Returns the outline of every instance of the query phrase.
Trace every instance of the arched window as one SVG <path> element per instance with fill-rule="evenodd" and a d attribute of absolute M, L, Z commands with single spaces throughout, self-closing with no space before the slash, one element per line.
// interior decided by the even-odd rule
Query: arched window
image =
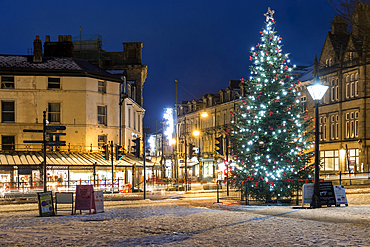
<path fill-rule="evenodd" d="M 346 78 L 346 82 L 349 82 L 350 80 L 349 74 Z"/>
<path fill-rule="evenodd" d="M 329 61 L 327 58 L 326 63 L 326 67 L 328 67 Z"/>
<path fill-rule="evenodd" d="M 354 81 L 354 74 L 352 74 L 351 77 L 351 81 Z"/>
<path fill-rule="evenodd" d="M 333 66 L 332 65 L 332 58 L 330 58 L 329 61 L 329 67 Z"/>

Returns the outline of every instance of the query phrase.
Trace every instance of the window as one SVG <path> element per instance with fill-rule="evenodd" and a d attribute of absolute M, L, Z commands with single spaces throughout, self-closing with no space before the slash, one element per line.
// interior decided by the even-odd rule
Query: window
<path fill-rule="evenodd" d="M 102 93 L 106 93 L 106 85 L 105 81 L 98 81 L 98 92 Z"/>
<path fill-rule="evenodd" d="M 60 89 L 60 78 L 48 78 L 48 89 Z"/>
<path fill-rule="evenodd" d="M 355 80 L 354 85 L 355 83 L 354 88 L 354 93 L 357 98 L 358 94 L 358 74 L 357 72 L 355 76 Z"/>
<path fill-rule="evenodd" d="M 335 131 L 334 135 L 335 139 L 338 139 L 339 137 L 339 117 L 340 116 L 336 115 L 335 120 L 336 121 L 335 126 Z"/>
<path fill-rule="evenodd" d="M 133 127 L 135 131 L 136 129 L 136 114 L 134 110 L 133 115 Z"/>
<path fill-rule="evenodd" d="M 330 137 L 332 140 L 336 139 L 336 126 L 335 122 L 336 118 L 333 114 L 331 117 Z"/>
<path fill-rule="evenodd" d="M 333 66 L 332 65 L 332 58 L 330 58 L 329 61 L 329 67 Z"/>
<path fill-rule="evenodd" d="M 14 77 L 6 76 L 2 76 L 1 79 L 1 88 L 4 89 L 14 89 Z"/>
<path fill-rule="evenodd" d="M 107 135 L 99 135 L 98 138 L 98 146 L 100 147 L 105 145 L 106 143 L 107 145 Z"/>
<path fill-rule="evenodd" d="M 346 98 L 349 98 L 350 96 L 350 84 L 348 83 L 346 83 Z"/>
<path fill-rule="evenodd" d="M 334 101 L 335 99 L 335 91 L 334 80 L 332 80 L 331 83 L 331 101 Z"/>
<path fill-rule="evenodd" d="M 106 106 L 98 106 L 98 124 L 103 125 L 107 125 Z"/>
<path fill-rule="evenodd" d="M 330 66 L 329 65 L 329 61 L 330 60 L 326 59 L 326 67 Z"/>
<path fill-rule="evenodd" d="M 52 123 L 60 123 L 60 103 L 48 103 L 48 121 Z"/>
<path fill-rule="evenodd" d="M 2 150 L 15 150 L 15 136 L 7 136 L 3 135 L 5 136 L 1 136 L 2 148 Z"/>
<path fill-rule="evenodd" d="M 349 55 L 349 59 L 352 60 L 353 60 L 353 52 L 350 52 Z"/>
<path fill-rule="evenodd" d="M 140 121 L 141 123 L 140 118 L 140 113 L 138 116 L 138 130 L 140 133 Z"/>
<path fill-rule="evenodd" d="M 15 110 L 14 101 L 1 101 L 1 122 L 15 122 Z"/>
<path fill-rule="evenodd" d="M 348 155 L 349 163 L 346 169 L 349 167 L 349 171 L 352 172 L 362 172 L 363 170 L 362 164 L 360 168 L 359 159 L 359 149 L 349 149 L 348 151 Z"/>
<path fill-rule="evenodd" d="M 355 83 L 353 82 L 351 82 L 351 86 L 350 91 L 351 97 L 354 97 L 355 89 Z"/>
<path fill-rule="evenodd" d="M 351 138 L 358 137 L 359 127 L 359 122 L 358 118 L 359 114 L 357 110 L 356 112 L 346 113 L 346 138 Z"/>
<path fill-rule="evenodd" d="M 319 121 L 320 125 L 319 126 L 320 140 L 326 140 L 326 117 L 320 117 L 320 123 Z"/>
<path fill-rule="evenodd" d="M 358 117 L 358 112 L 356 112 L 355 115 L 355 121 L 354 132 L 354 136 L 357 137 L 358 137 L 359 124 Z"/>
<path fill-rule="evenodd" d="M 305 112 L 307 109 L 306 96 L 302 96 L 304 97 L 301 97 L 302 107 L 302 112 Z"/>
<path fill-rule="evenodd" d="M 320 151 L 320 156 L 321 162 L 319 162 L 323 164 L 323 169 L 326 171 L 338 171 L 339 169 L 339 151 L 337 150 L 332 150 L 330 151 Z"/>
<path fill-rule="evenodd" d="M 323 120 L 324 123 L 323 128 L 323 139 L 326 140 L 326 117 L 324 117 Z"/>
<path fill-rule="evenodd" d="M 131 128 L 131 109 L 128 109 L 128 127 Z"/>

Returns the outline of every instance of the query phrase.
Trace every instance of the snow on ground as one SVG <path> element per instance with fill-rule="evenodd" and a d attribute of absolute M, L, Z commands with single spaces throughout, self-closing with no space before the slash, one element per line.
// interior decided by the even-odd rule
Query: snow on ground
<path fill-rule="evenodd" d="M 171 200 L 105 201 L 105 213 L 87 215 L 67 215 L 52 217 L 38 217 L 37 204 L 0 205 L 0 246 L 151 246 L 279 246 L 370 246 L 370 204 L 362 203 L 368 201 L 370 194 L 360 194 L 354 195 L 348 194 L 349 206 L 321 208 L 312 210 L 308 209 L 294 209 L 290 206 L 253 206 L 213 204 L 215 198 L 198 200 L 179 196 Z M 356 200 L 357 204 L 351 203 Z M 65 210 L 63 214 L 69 213 Z"/>

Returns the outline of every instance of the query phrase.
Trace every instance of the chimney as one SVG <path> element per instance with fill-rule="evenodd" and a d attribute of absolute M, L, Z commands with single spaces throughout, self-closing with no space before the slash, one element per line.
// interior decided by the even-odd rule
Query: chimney
<path fill-rule="evenodd" d="M 36 38 L 33 43 L 34 47 L 33 58 L 33 62 L 38 63 L 42 62 L 42 43 L 40 39 L 39 40 L 39 36 L 36 36 Z"/>
<path fill-rule="evenodd" d="M 332 34 L 336 35 L 347 34 L 347 27 L 348 25 L 344 17 L 342 16 L 335 16 L 333 22 L 331 24 Z"/>
<path fill-rule="evenodd" d="M 70 35 L 58 35 L 58 41 L 56 42 L 50 42 L 50 37 L 51 36 L 47 35 L 46 39 L 48 42 L 45 41 L 44 46 L 44 57 L 73 57 L 74 45 L 73 47 L 72 36 Z"/>

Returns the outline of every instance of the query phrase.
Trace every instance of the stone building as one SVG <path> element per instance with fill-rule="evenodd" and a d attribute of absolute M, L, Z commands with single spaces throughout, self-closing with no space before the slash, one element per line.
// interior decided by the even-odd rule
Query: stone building
<path fill-rule="evenodd" d="M 146 111 L 142 108 L 142 86 L 146 76 L 146 66 L 139 76 L 134 66 L 143 67 L 137 63 L 124 65 L 132 72 L 112 70 L 112 74 L 84 60 L 73 58 L 74 48 L 71 36 L 64 36 L 60 35 L 57 42 L 51 42 L 50 37 L 46 36 L 44 46 L 44 55 L 42 51 L 42 43 L 37 35 L 34 44 L 34 56 L 10 55 L 0 55 L 0 74 L 1 86 L 0 93 L 1 113 L 0 134 L 1 138 L 0 171 L 0 182 L 11 182 L 23 183 L 28 186 L 40 181 L 40 166 L 43 159 L 40 153 L 43 145 L 23 143 L 27 140 L 42 140 L 42 133 L 23 132 L 24 129 L 42 129 L 43 124 L 43 111 L 46 111 L 46 118 L 49 125 L 59 125 L 66 126 L 65 136 L 49 136 L 55 141 L 65 141 L 67 146 L 52 146 L 46 147 L 49 153 L 47 158 L 48 174 L 50 181 L 61 178 L 63 183 L 78 179 L 87 180 L 99 180 L 112 178 L 112 166 L 114 166 L 114 178 L 121 178 L 124 183 L 133 183 L 141 179 L 142 161 L 126 154 L 122 160 L 107 161 L 101 158 L 101 146 L 111 141 L 115 144 L 120 144 L 124 146 L 126 153 L 131 152 L 132 140 L 143 136 L 142 120 Z M 143 76 L 138 83 L 131 83 L 125 78 L 128 73 L 133 73 L 132 78 Z M 136 84 L 141 88 L 137 91 Z"/>
<path fill-rule="evenodd" d="M 368 23 L 366 17 L 370 12 L 369 4 L 364 7 L 358 5 L 353 15 L 354 21 L 350 30 L 346 20 L 342 17 L 336 16 L 331 24 L 331 32 L 328 33 L 319 59 L 315 58 L 313 77 L 310 81 L 300 85 L 298 88 L 307 97 L 309 104 L 308 109 L 311 116 L 314 116 L 312 99 L 306 92 L 306 86 L 316 80 L 320 80 L 321 83 L 330 87 L 319 104 L 320 157 L 322 162 L 321 174 L 329 174 L 341 172 L 351 172 L 360 173 L 369 171 L 369 155 L 370 135 L 369 126 L 370 118 L 369 99 L 370 93 L 368 83 L 370 79 L 369 72 L 370 68 L 369 37 L 369 26 L 363 27 L 355 23 Z"/>
<path fill-rule="evenodd" d="M 233 119 L 231 112 L 235 109 L 235 105 L 239 99 L 239 94 L 244 95 L 243 88 L 239 80 L 231 80 L 228 87 L 224 90 L 220 90 L 218 94 L 205 94 L 200 100 L 184 101 L 179 107 L 179 115 L 178 119 L 179 127 L 179 137 L 180 141 L 179 150 L 179 159 L 180 177 L 184 176 L 184 170 L 185 148 L 187 148 L 187 162 L 189 178 L 200 180 L 204 180 L 223 179 L 226 166 L 225 160 L 228 160 L 230 164 L 233 161 L 227 156 L 226 145 L 226 132 L 228 127 Z M 215 152 L 215 138 L 223 136 L 223 154 L 221 155 Z M 199 129 L 199 136 L 194 136 L 193 131 Z M 187 147 L 183 143 L 186 137 Z"/>

